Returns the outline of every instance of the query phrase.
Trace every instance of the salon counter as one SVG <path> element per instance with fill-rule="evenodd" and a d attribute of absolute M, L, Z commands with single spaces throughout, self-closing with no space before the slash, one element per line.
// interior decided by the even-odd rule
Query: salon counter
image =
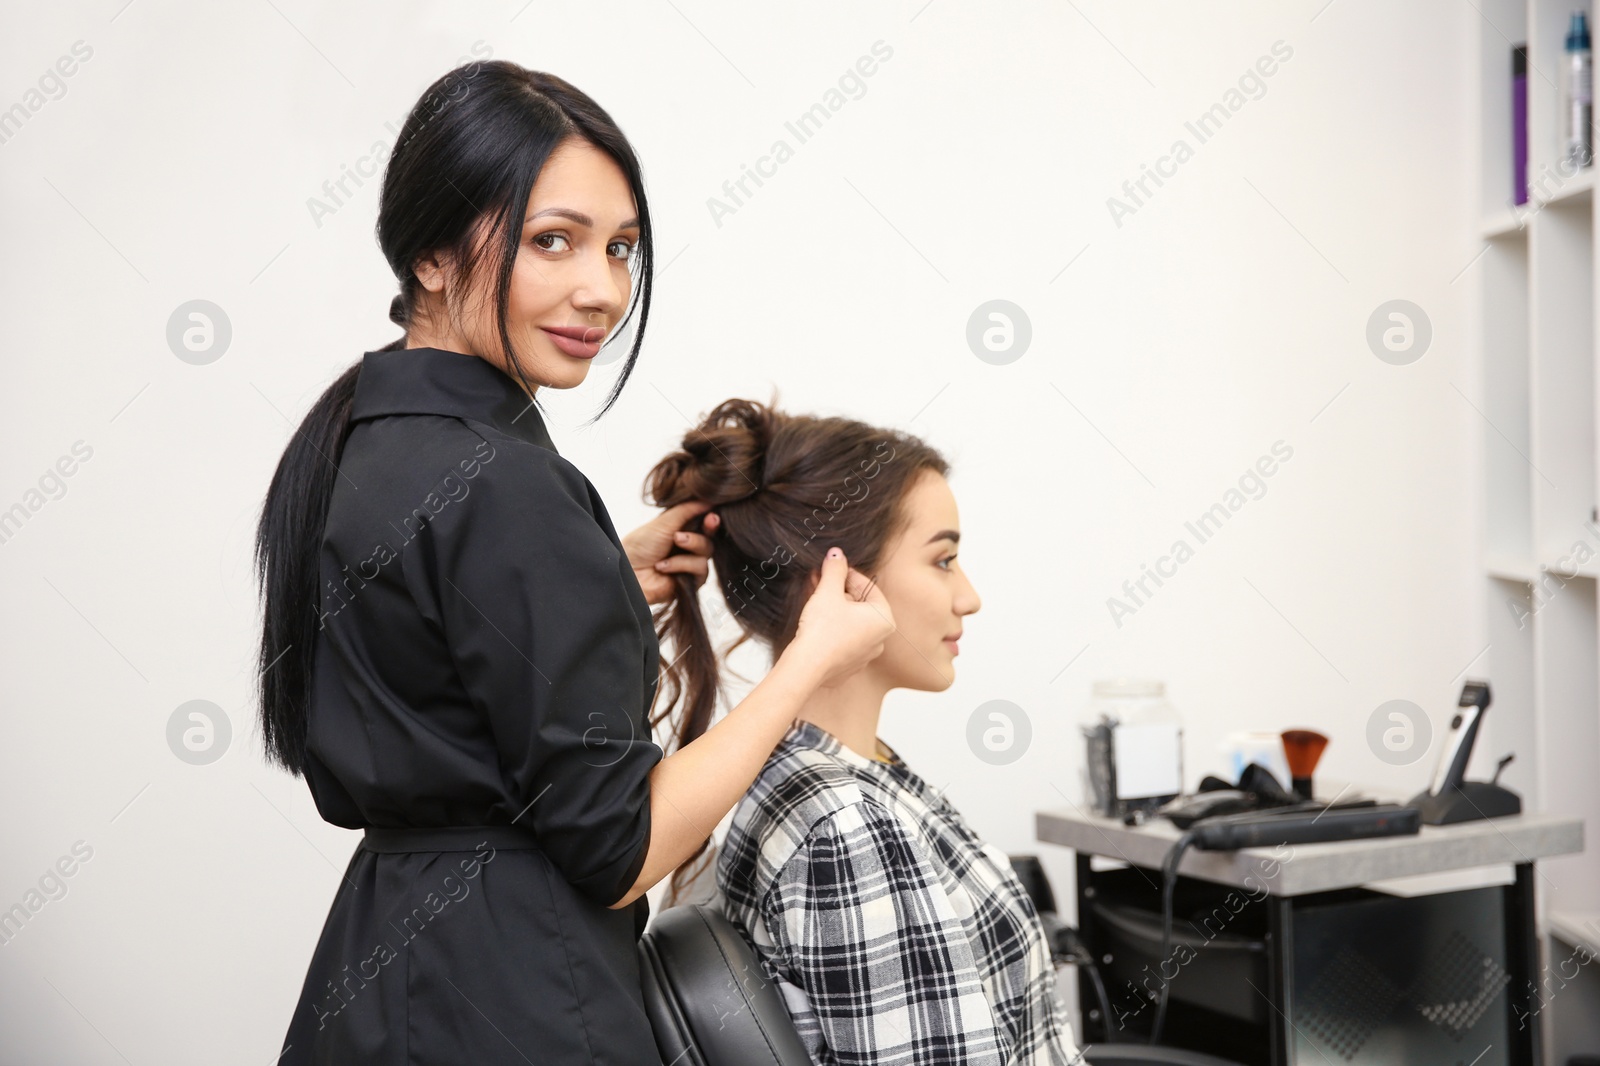
<path fill-rule="evenodd" d="M 1515 816 L 1444 826 L 1423 826 L 1417 835 L 1293 845 L 1293 862 L 1282 862 L 1282 851 L 1269 846 L 1229 852 L 1188 851 L 1179 868 L 1180 875 L 1238 887 L 1251 887 L 1261 882 L 1271 894 L 1289 896 L 1361 886 L 1384 880 L 1505 864 L 1525 863 L 1583 850 L 1583 820 L 1554 814 L 1527 813 Z M 1157 818 L 1141 826 L 1126 826 L 1119 820 L 1072 809 L 1035 812 L 1037 840 L 1147 868 L 1160 868 L 1164 854 L 1181 833 L 1165 819 Z M 1262 878 L 1263 867 L 1277 859 L 1274 877 Z"/>

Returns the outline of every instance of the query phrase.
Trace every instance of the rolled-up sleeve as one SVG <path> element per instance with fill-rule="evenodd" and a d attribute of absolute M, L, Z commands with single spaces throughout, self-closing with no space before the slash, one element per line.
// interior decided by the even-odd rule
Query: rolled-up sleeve
<path fill-rule="evenodd" d="M 496 456 L 460 482 L 461 495 L 439 510 L 419 563 L 463 685 L 490 725 L 518 824 L 532 828 L 543 851 L 571 884 L 600 903 L 610 905 L 627 893 L 643 865 L 650 835 L 649 773 L 664 755 L 644 723 L 649 701 L 642 641 L 655 639 L 635 605 L 643 599 L 625 553 L 611 540 L 585 477 L 557 454 L 537 446 L 495 441 Z"/>
<path fill-rule="evenodd" d="M 762 901 L 762 920 L 775 946 L 777 966 L 804 992 L 820 1024 L 823 1040 L 842 1066 L 934 1064 L 1002 1064 L 1011 1060 L 1011 1039 L 997 1022 L 981 982 L 971 944 L 925 849 L 892 814 L 873 803 L 854 803 L 817 822 Z"/>

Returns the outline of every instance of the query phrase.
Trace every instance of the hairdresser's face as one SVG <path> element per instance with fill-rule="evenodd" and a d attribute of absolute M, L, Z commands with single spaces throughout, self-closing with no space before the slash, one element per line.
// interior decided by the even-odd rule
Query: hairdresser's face
<path fill-rule="evenodd" d="M 573 388 L 585 379 L 592 357 L 571 350 L 549 330 L 577 331 L 589 341 L 591 353 L 620 323 L 631 295 L 630 258 L 640 236 L 632 194 L 624 173 L 608 155 L 583 140 L 569 137 L 550 154 L 531 192 L 511 281 L 507 325 L 525 373 L 533 387 Z M 511 375 L 499 337 L 493 293 L 495 252 L 491 249 L 481 262 L 466 294 L 445 293 L 454 313 L 452 319 L 433 313 L 427 326 L 411 331 L 410 346 L 429 346 L 481 356 Z M 416 272 L 431 296 L 449 288 L 449 279 L 432 261 L 425 261 Z M 480 238 L 487 236 L 486 223 L 480 223 Z"/>
<path fill-rule="evenodd" d="M 959 528 L 957 504 L 945 477 L 933 471 L 924 471 L 903 500 L 909 524 L 898 540 L 889 545 L 875 578 L 894 615 L 897 632 L 886 641 L 883 653 L 869 666 L 886 686 L 939 691 L 953 683 L 957 646 L 948 639 L 962 633 L 964 617 L 979 610 L 980 598 L 955 558 Z"/>

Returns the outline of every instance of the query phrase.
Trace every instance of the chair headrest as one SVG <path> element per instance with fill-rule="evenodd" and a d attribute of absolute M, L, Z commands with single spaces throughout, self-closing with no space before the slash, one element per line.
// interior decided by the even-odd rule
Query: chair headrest
<path fill-rule="evenodd" d="M 663 1060 L 678 1066 L 811 1066 L 776 984 L 765 976 L 753 949 L 741 930 L 714 907 L 699 903 L 669 908 L 655 915 L 639 943 L 644 998 Z"/>

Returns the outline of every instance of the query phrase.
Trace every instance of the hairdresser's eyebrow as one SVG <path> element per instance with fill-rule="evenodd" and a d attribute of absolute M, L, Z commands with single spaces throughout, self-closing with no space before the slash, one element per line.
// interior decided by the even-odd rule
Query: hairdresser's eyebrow
<path fill-rule="evenodd" d="M 953 530 L 943 530 L 933 536 L 924 544 L 931 544 L 942 539 L 947 539 L 955 544 L 959 544 L 960 536 L 960 532 Z"/>
<path fill-rule="evenodd" d="M 525 220 L 525 224 L 543 216 L 554 215 L 566 218 L 582 226 L 593 228 L 594 222 L 591 217 L 581 212 L 566 208 L 554 207 L 540 211 L 528 216 Z M 628 229 L 637 227 L 640 219 L 636 216 L 623 222 L 617 229 Z"/>

